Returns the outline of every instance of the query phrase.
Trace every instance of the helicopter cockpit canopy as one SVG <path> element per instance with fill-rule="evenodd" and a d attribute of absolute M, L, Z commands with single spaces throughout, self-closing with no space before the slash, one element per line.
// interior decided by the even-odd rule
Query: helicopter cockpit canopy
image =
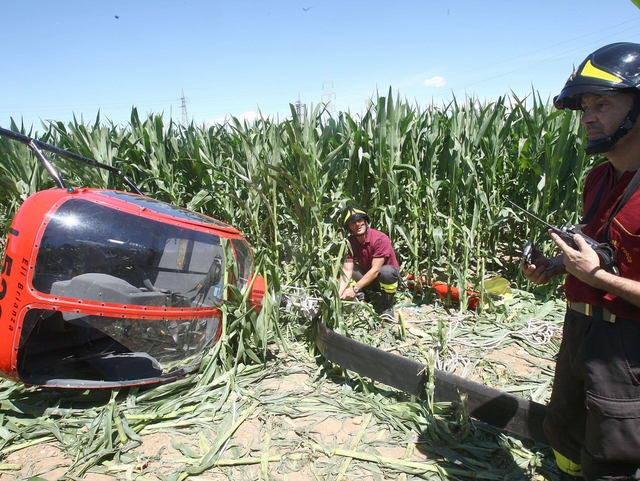
<path fill-rule="evenodd" d="M 246 289 L 253 273 L 253 255 L 247 242 L 235 228 L 200 214 L 136 194 L 96 189 L 55 189 L 37 193 L 27 199 L 14 219 L 7 246 L 5 265 L 12 264 L 10 269 L 3 268 L 3 283 L 8 283 L 5 295 L 19 301 L 11 316 L 3 316 L 2 322 L 11 334 L 0 339 L 0 371 L 7 375 L 15 370 L 19 379 L 28 384 L 63 387 L 103 387 L 153 383 L 178 376 L 198 367 L 204 350 L 218 340 L 221 327 L 220 303 L 224 302 L 225 282 L 234 284 L 241 290 Z M 258 287 L 254 304 L 258 306 L 262 295 Z M 0 299 L 0 313 L 7 312 Z"/>

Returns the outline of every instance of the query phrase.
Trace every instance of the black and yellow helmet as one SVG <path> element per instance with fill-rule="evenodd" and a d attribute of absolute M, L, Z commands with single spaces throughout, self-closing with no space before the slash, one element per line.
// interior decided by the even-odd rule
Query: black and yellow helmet
<path fill-rule="evenodd" d="M 589 141 L 585 150 L 587 154 L 597 154 L 607 152 L 613 149 L 618 140 L 628 133 L 633 128 L 640 113 L 640 60 L 640 44 L 621 42 L 608 45 L 597 50 L 588 56 L 573 73 L 568 79 L 559 95 L 554 98 L 554 106 L 559 109 L 581 110 L 581 94 L 590 93 L 598 95 L 614 94 L 620 91 L 636 92 L 632 108 L 617 130 L 607 138 Z"/>
<path fill-rule="evenodd" d="M 570 76 L 560 94 L 554 98 L 554 104 L 557 109 L 565 109 L 578 110 L 581 108 L 580 101 L 580 94 L 587 93 L 599 93 L 624 89 L 640 89 L 640 44 L 630 43 L 614 43 L 601 48 L 590 54 Z"/>
<path fill-rule="evenodd" d="M 348 229 L 349 224 L 357 220 L 364 218 L 367 223 L 369 223 L 369 217 L 366 211 L 359 207 L 349 204 L 351 205 L 347 205 L 343 212 L 341 219 L 342 219 L 342 226 L 346 229 Z"/>

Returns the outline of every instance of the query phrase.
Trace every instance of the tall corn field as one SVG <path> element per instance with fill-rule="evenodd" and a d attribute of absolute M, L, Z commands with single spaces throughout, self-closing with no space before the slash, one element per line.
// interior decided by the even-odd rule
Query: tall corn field
<path fill-rule="evenodd" d="M 555 225 L 578 222 L 584 176 L 596 160 L 586 156 L 576 113 L 559 112 L 535 93 L 524 99 L 507 96 L 486 104 L 471 97 L 425 108 L 405 102 L 391 92 L 376 98 L 361 116 L 343 112 L 333 117 L 321 106 L 309 106 L 300 118 L 292 105 L 289 119 L 278 121 L 266 117 L 250 123 L 235 119 L 215 126 L 184 125 L 155 114 L 143 119 L 134 108 L 129 123 L 121 126 L 97 117 L 93 123 L 51 121 L 29 131 L 20 125 L 2 126 L 120 169 L 148 196 L 207 214 L 239 228 L 254 248 L 257 271 L 265 277 L 270 290 L 259 316 L 242 303 L 242 292 L 223 306 L 225 336 L 206 356 L 198 376 L 148 391 L 79 395 L 62 403 L 57 393 L 30 394 L 7 382 L 0 390 L 5 424 L 0 424 L 0 462 L 6 454 L 40 442 L 58 442 L 74 460 L 68 472 L 75 479 L 91 469 L 124 469 L 141 434 L 172 429 L 197 429 L 203 456 L 186 447 L 177 448 L 189 459 L 187 471 L 176 470 L 159 479 L 184 479 L 231 460 L 218 459 L 239 424 L 235 407 L 251 397 L 241 397 L 269 373 L 285 371 L 282 364 L 270 363 L 267 346 L 276 342 L 289 357 L 300 358 L 300 347 L 288 344 L 309 334 L 306 323 L 287 322 L 278 308 L 281 294 L 297 287 L 320 298 L 323 318 L 328 327 L 344 330 L 342 306 L 337 297 L 337 278 L 346 237 L 338 219 L 345 204 L 355 203 L 368 210 L 372 226 L 390 235 L 404 274 L 482 291 L 485 279 L 500 274 L 518 289 L 535 292 L 539 306 L 527 308 L 529 317 L 543 317 L 556 310 L 557 284 L 533 288 L 519 274 L 520 252 L 527 240 L 534 240 L 547 254 L 553 249 L 544 226 L 512 210 L 509 199 Z M 473 437 L 466 419 L 459 417 L 459 433 L 450 438 L 450 421 L 443 421 L 433 409 L 410 400 L 391 404 L 389 395 L 368 396 L 371 388 L 364 384 L 343 398 L 344 392 L 332 391 L 335 400 L 320 399 L 314 409 L 322 410 L 334 403 L 342 410 L 356 403 L 379 423 L 395 426 L 398 439 L 417 429 L 431 450 L 443 442 L 462 459 L 471 452 L 481 460 L 450 471 L 435 464 L 396 464 L 393 472 L 411 473 L 425 469 L 436 474 L 419 478 L 477 477 L 478 466 L 494 469 L 483 479 L 526 479 L 503 477 L 515 464 L 531 472 L 551 466 L 538 451 L 531 452 L 514 442 L 509 450 L 513 463 L 492 467 L 495 456 L 483 434 Z M 25 145 L 0 137 L 0 242 L 4 242 L 13 215 L 29 194 L 56 186 Z M 124 189 L 113 175 L 52 156 L 68 185 Z M 457 329 L 474 341 L 480 338 L 502 338 L 522 327 L 513 312 L 496 322 L 480 322 Z M 261 465 L 261 480 L 268 478 L 270 433 L 261 458 L 250 456 L 238 460 Z M 442 320 L 428 333 L 441 340 L 441 353 L 419 354 L 435 359 L 448 348 Z M 27 405 L 44 413 L 33 423 L 22 420 Z M 304 405 L 290 394 L 291 405 L 276 399 L 277 412 Z M 213 441 L 205 427 L 222 420 L 223 429 Z M 260 415 L 270 430 L 275 411 L 267 414 L 263 396 Z M 78 434 L 78 426 L 88 426 L 93 442 L 84 442 Z M 247 407 L 246 416 L 258 411 L 258 400 Z M 535 393 L 548 387 L 548 373 Z M 357 452 L 348 451 L 344 459 L 357 459 Z M 344 474 L 350 461 L 343 461 L 339 471 Z M 389 339 L 370 337 L 372 345 Z M 389 470 L 391 459 L 378 464 Z M 463 298 L 459 312 L 467 312 Z"/>
<path fill-rule="evenodd" d="M 238 227 L 252 243 L 258 257 L 281 284 L 318 285 L 331 277 L 344 235 L 337 216 L 346 203 L 356 203 L 369 211 L 373 226 L 390 234 L 405 274 L 423 274 L 431 279 L 478 286 L 489 272 L 500 273 L 520 286 L 517 267 L 519 250 L 527 239 L 547 240 L 543 226 L 511 210 L 509 198 L 553 224 L 577 221 L 583 178 L 592 161 L 584 155 L 578 120 L 572 113 L 558 112 L 534 94 L 525 99 L 503 98 L 485 105 L 472 98 L 422 109 L 395 98 L 390 90 L 388 97 L 379 97 L 361 117 L 342 112 L 332 119 L 320 106 L 308 110 L 301 120 L 293 108 L 291 118 L 278 122 L 265 117 L 253 123 L 236 121 L 214 126 L 183 125 L 153 114 L 143 121 L 134 108 L 129 125 L 115 125 L 97 118 L 93 124 L 51 122 L 32 132 L 15 125 L 5 126 L 68 150 L 120 168 L 149 196 L 205 213 Z M 3 239 L 11 219 L 22 200 L 35 191 L 54 186 L 26 146 L 0 138 L 1 225 Z M 55 159 L 70 185 L 123 188 L 105 172 Z"/>

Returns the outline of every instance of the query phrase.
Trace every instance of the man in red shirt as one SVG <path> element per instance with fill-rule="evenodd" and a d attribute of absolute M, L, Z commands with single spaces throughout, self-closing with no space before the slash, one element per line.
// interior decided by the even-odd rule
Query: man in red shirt
<path fill-rule="evenodd" d="M 350 234 L 348 238 L 351 250 L 342 266 L 343 275 L 340 276 L 339 292 L 341 299 L 353 299 L 359 296 L 360 291 L 375 291 L 381 293 L 381 301 L 379 311 L 382 317 L 394 319 L 394 297 L 400 278 L 398 262 L 389 237 L 385 234 L 369 227 L 369 218 L 367 212 L 360 208 L 349 204 L 342 215 L 342 225 Z"/>
<path fill-rule="evenodd" d="M 640 189 L 636 189 L 640 181 L 640 128 L 636 122 L 640 109 L 640 44 L 616 43 L 602 48 L 589 55 L 571 76 L 553 103 L 558 109 L 583 110 L 581 122 L 587 131 L 587 154 L 603 154 L 608 161 L 595 167 L 587 176 L 583 196 L 585 217 L 583 233 L 600 243 L 608 243 L 614 251 L 617 272 L 603 264 L 596 253 L 579 234 L 574 239 L 575 247 L 570 246 L 554 233 L 549 233 L 562 253 L 551 259 L 538 254 L 531 264 L 523 264 L 524 275 L 533 283 L 543 284 L 553 276 L 567 274 L 565 289 L 568 302 L 562 341 L 558 355 L 553 389 L 544 424 L 545 433 L 555 453 L 561 479 L 614 480 L 640 480 Z"/>

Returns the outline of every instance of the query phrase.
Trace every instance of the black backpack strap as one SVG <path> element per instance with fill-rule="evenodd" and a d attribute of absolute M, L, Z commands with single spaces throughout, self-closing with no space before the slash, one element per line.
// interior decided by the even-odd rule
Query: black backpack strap
<path fill-rule="evenodd" d="M 588 212 L 583 218 L 580 222 L 580 224 L 585 225 L 589 222 L 595 213 L 600 202 L 606 184 L 609 176 L 610 172 L 607 168 L 606 174 L 601 184 L 598 192 L 593 202 L 592 203 Z"/>

